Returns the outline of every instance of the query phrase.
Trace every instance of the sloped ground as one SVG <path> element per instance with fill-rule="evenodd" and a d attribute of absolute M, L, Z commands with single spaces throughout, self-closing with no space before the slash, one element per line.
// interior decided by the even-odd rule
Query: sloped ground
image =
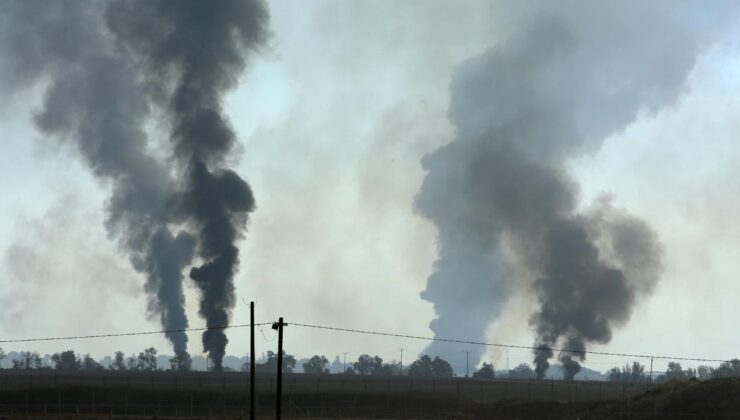
<path fill-rule="evenodd" d="M 547 403 L 508 401 L 476 406 L 475 418 L 499 419 L 712 419 L 740 419 L 740 378 L 728 378 L 702 382 L 695 380 L 673 381 L 655 386 L 645 394 L 621 401 L 606 401 L 583 403 Z"/>
<path fill-rule="evenodd" d="M 350 393 L 329 393 L 289 396 L 284 399 L 283 418 L 292 419 L 499 419 L 740 419 L 740 378 L 706 381 L 675 381 L 655 386 L 648 393 L 624 400 L 566 403 L 511 400 L 482 404 L 452 395 L 432 395 L 421 393 L 366 395 Z M 99 389 L 87 387 L 65 387 L 49 389 L 20 390 L 0 392 L 0 418 L 160 418 L 244 418 L 248 416 L 248 400 L 245 394 L 180 391 L 157 391 L 142 389 Z M 271 418 L 274 408 L 274 394 L 262 394 L 258 400 L 258 415 L 262 418 Z"/>

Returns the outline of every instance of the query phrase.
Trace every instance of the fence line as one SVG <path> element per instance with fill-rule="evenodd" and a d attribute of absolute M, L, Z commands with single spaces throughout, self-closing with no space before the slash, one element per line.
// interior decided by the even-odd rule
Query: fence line
<path fill-rule="evenodd" d="M 634 396 L 645 392 L 648 385 L 643 383 L 619 383 L 596 381 L 530 380 L 421 377 L 402 376 L 318 375 L 295 373 L 284 374 L 284 395 L 321 394 L 426 394 L 453 395 L 479 402 L 488 402 L 509 399 L 570 402 L 618 399 Z M 181 390 L 238 394 L 249 392 L 248 374 L 241 372 L 180 372 L 162 371 L 140 372 L 88 371 L 24 371 L 0 370 L 0 390 L 7 391 L 73 387 L 80 388 L 115 389 L 132 389 L 166 391 Z M 259 393 L 275 393 L 275 377 L 269 374 L 257 374 L 254 389 Z"/>

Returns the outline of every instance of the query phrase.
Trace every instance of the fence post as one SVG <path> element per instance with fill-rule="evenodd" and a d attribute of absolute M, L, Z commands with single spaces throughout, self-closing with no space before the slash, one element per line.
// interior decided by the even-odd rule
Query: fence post
<path fill-rule="evenodd" d="M 577 403 L 579 397 L 578 396 L 578 383 L 577 381 L 573 381 L 575 382 L 575 399 Z"/>
<path fill-rule="evenodd" d="M 555 380 L 553 379 L 551 379 L 551 400 L 555 401 L 554 394 L 554 384 Z"/>

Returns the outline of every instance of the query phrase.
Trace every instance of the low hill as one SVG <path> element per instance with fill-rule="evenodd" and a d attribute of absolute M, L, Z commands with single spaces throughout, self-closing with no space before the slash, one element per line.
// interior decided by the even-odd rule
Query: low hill
<path fill-rule="evenodd" d="M 564 403 L 509 401 L 478 405 L 473 416 L 477 418 L 500 419 L 528 418 L 549 419 L 613 419 L 618 418 L 641 419 L 667 418 L 698 419 L 710 418 L 715 419 L 740 418 L 740 378 L 723 378 L 702 382 L 695 380 L 677 380 L 658 385 L 644 394 L 621 401 L 602 401 L 583 403 Z"/>

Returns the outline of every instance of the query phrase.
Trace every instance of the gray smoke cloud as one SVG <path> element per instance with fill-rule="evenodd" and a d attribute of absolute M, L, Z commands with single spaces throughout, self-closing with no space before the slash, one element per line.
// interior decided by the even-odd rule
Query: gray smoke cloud
<path fill-rule="evenodd" d="M 175 239 L 167 226 L 174 190 L 169 170 L 149 154 L 147 147 L 148 140 L 143 128 L 149 108 L 145 92 L 137 81 L 136 70 L 125 56 L 112 54 L 102 21 L 103 3 L 26 1 L 5 2 L 0 32 L 4 61 L 2 68 L 3 85 L 11 92 L 19 93 L 39 83 L 47 82 L 41 107 L 35 116 L 35 125 L 49 137 L 68 144 L 77 150 L 96 176 L 110 185 L 111 194 L 107 204 L 106 228 L 128 254 L 134 267 L 145 275 L 149 312 L 158 314 L 165 329 L 174 330 L 188 328 L 182 288 L 182 270 L 192 259 L 193 238 L 183 231 Z M 176 352 L 186 352 L 188 338 L 183 331 L 166 334 Z"/>
<path fill-rule="evenodd" d="M 569 350 L 558 355 L 569 380 L 579 371 L 588 343 L 609 343 L 614 328 L 626 323 L 636 302 L 652 290 L 662 270 L 660 245 L 649 225 L 602 200 L 586 211 L 579 209 L 578 185 L 567 172 L 569 160 L 597 149 L 604 140 L 632 123 L 640 113 L 654 113 L 676 101 L 684 88 L 684 82 L 697 56 L 731 20 L 735 7 L 731 2 L 713 1 L 713 7 L 700 8 L 689 2 L 594 2 L 562 1 L 554 2 L 500 2 L 501 21 L 509 19 L 513 30 L 506 40 L 458 66 L 452 81 L 449 117 L 457 131 L 455 140 L 425 157 L 422 164 L 427 173 L 416 201 L 417 209 L 437 226 L 439 237 L 439 256 L 422 297 L 433 303 L 437 317 L 430 325 L 436 336 L 459 337 L 462 330 L 473 340 L 481 340 L 486 326 L 497 317 L 512 285 L 511 265 L 502 252 L 504 246 L 516 254 L 516 263 L 524 265 L 540 307 L 530 319 L 536 335 L 535 367 L 538 377 L 543 377 L 557 346 Z M 427 351 L 433 354 L 440 350 L 433 343 Z"/>
<path fill-rule="evenodd" d="M 198 239 L 197 254 L 203 264 L 190 270 L 190 277 L 201 292 L 199 311 L 209 327 L 220 327 L 228 324 L 234 301 L 233 277 L 239 260 L 235 242 L 245 229 L 248 213 L 254 210 L 255 204 L 250 186 L 234 172 L 225 168 L 225 158 L 234 146 L 235 135 L 222 110 L 222 97 L 233 87 L 247 63 L 246 56 L 263 47 L 268 37 L 268 12 L 265 2 L 236 0 L 213 2 L 164 0 L 155 2 L 119 1 L 107 11 L 107 23 L 123 46 L 137 58 L 152 99 L 168 112 L 175 159 L 184 175 L 183 190 L 176 202 L 176 216 L 194 227 Z M 216 369 L 220 369 L 228 340 L 222 329 L 204 331 L 203 344 Z"/>
<path fill-rule="evenodd" d="M 44 133 L 77 149 L 94 174 L 111 187 L 111 194 L 107 204 L 106 228 L 127 253 L 135 269 L 145 274 L 150 313 L 158 314 L 165 330 L 187 329 L 182 280 L 183 269 L 192 263 L 196 250 L 203 263 L 189 274 L 201 291 L 200 313 L 211 327 L 227 325 L 234 302 L 232 278 L 238 262 L 238 251 L 234 243 L 244 229 L 247 213 L 255 207 L 250 188 L 237 174 L 224 168 L 224 159 L 234 144 L 234 135 L 221 111 L 221 97 L 235 82 L 245 65 L 244 55 L 266 41 L 267 9 L 262 1 L 224 1 L 213 3 L 194 1 L 53 2 L 22 0 L 5 2 L 0 18 L 1 81 L 8 94 L 19 94 L 46 82 L 42 106 L 35 117 L 36 126 Z M 173 170 L 152 155 L 144 127 L 154 107 L 161 105 L 170 111 L 175 158 L 186 175 L 183 185 L 173 180 Z M 219 369 L 227 341 L 222 329 L 205 331 L 202 343 Z M 175 330 L 167 334 L 177 354 L 187 352 L 187 335 Z M 171 228 L 192 228 L 194 235 L 183 230 L 174 235 Z"/>

